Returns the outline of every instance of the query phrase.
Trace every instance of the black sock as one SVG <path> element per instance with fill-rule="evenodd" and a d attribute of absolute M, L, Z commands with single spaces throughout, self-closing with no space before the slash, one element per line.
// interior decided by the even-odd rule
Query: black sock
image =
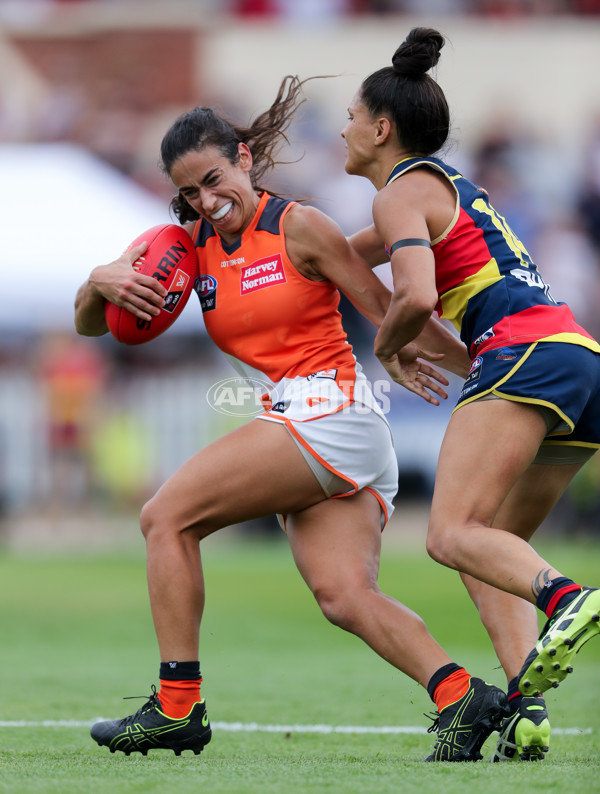
<path fill-rule="evenodd" d="M 518 688 L 518 675 L 508 683 L 507 696 L 511 710 L 511 714 L 519 708 L 522 696 Z"/>
<path fill-rule="evenodd" d="M 201 680 L 199 661 L 185 662 L 170 661 L 172 662 L 161 662 L 160 667 L 159 678 L 163 680 Z"/>
<path fill-rule="evenodd" d="M 575 599 L 581 590 L 581 586 L 576 584 L 570 579 L 566 577 L 558 577 L 547 582 L 542 589 L 536 600 L 537 607 L 549 618 L 558 608 L 562 608 Z"/>

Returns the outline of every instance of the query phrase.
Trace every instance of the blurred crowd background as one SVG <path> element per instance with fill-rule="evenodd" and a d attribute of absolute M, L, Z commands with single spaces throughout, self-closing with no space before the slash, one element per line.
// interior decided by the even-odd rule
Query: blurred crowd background
<path fill-rule="evenodd" d="M 109 516 L 135 515 L 145 498 L 188 456 L 242 420 L 216 411 L 205 398 L 212 384 L 234 374 L 203 331 L 200 307 L 194 295 L 179 321 L 162 337 L 146 345 L 128 348 L 109 337 L 86 339 L 74 335 L 72 300 L 93 266 L 111 261 L 145 228 L 169 220 L 170 185 L 157 166 L 160 139 L 176 115 L 196 105 L 213 105 L 241 125 L 268 107 L 284 75 L 328 76 L 306 84 L 306 101 L 290 131 L 290 145 L 270 185 L 278 194 L 310 200 L 334 218 L 348 235 L 370 222 L 371 183 L 345 175 L 341 131 L 352 95 L 365 75 L 386 64 L 411 27 L 422 24 L 436 27 L 449 37 L 435 76 L 448 95 L 454 128 L 446 158 L 490 193 L 490 198 L 531 252 L 557 299 L 568 301 L 581 324 L 600 338 L 600 0 L 46 0 L 0 0 L 0 217 L 2 225 L 1 273 L 5 288 L 0 315 L 0 534 L 15 542 L 29 520 L 71 521 L 81 535 Z M 459 383 L 452 379 L 448 404 L 435 409 L 391 384 L 372 356 L 373 329 L 343 300 L 342 309 L 349 336 L 368 376 L 386 394 L 400 462 L 399 507 L 429 499 L 437 452 Z M 594 459 L 582 471 L 559 506 L 551 527 L 558 532 L 597 532 L 600 515 L 600 468 Z M 384 265 L 378 272 L 385 282 L 390 278 Z"/>

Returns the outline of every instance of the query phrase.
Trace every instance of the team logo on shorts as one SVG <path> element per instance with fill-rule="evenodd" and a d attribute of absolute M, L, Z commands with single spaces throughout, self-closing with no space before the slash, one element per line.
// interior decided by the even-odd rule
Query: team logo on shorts
<path fill-rule="evenodd" d="M 203 313 L 216 309 L 216 301 L 217 281 L 212 275 L 200 275 L 195 280 L 194 285 L 194 289 L 198 295 Z"/>
<path fill-rule="evenodd" d="M 515 353 L 509 348 L 502 348 L 497 351 L 496 360 L 513 360 L 517 357 Z"/>

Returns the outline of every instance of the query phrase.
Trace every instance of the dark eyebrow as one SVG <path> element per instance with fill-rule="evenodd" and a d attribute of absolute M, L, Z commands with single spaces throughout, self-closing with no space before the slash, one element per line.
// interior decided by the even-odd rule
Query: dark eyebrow
<path fill-rule="evenodd" d="M 219 171 L 219 167 L 215 167 L 207 172 L 204 176 L 200 181 L 200 184 L 205 184 Z M 184 186 L 179 187 L 179 191 L 182 192 L 195 189 L 196 186 Z"/>
<path fill-rule="evenodd" d="M 215 167 L 205 174 L 205 175 L 201 181 L 202 183 L 206 183 L 208 181 L 219 171 L 219 167 Z"/>

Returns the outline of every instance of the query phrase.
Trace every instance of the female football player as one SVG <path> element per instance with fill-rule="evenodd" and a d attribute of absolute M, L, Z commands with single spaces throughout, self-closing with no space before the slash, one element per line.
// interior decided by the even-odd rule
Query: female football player
<path fill-rule="evenodd" d="M 280 514 L 298 568 L 328 620 L 357 636 L 391 664 L 425 686 L 438 709 L 438 738 L 428 761 L 477 760 L 482 742 L 500 723 L 507 709 L 505 694 L 454 663 L 429 633 L 420 616 L 379 590 L 377 585 L 382 529 L 390 514 L 397 485 L 397 465 L 389 427 L 348 344 L 338 311 L 339 288 L 378 326 L 384 318 L 390 295 L 363 260 L 352 250 L 338 226 L 314 208 L 279 198 L 260 188 L 260 180 L 274 164 L 274 152 L 299 102 L 301 82 L 285 77 L 274 104 L 247 128 L 235 127 L 209 108 L 198 107 L 176 120 L 161 142 L 162 164 L 178 190 L 171 206 L 196 245 L 199 267 L 198 289 L 207 331 L 241 374 L 260 378 L 268 384 L 264 413 L 193 455 L 141 510 L 141 528 L 147 544 L 147 571 L 151 607 L 160 653 L 160 688 L 139 711 L 125 719 L 96 723 L 91 734 L 99 744 L 128 753 L 156 747 L 199 752 L 211 737 L 204 701 L 200 696 L 199 628 L 205 602 L 199 542 L 222 527 L 274 513 Z M 92 336 L 107 333 L 104 311 L 106 300 L 127 308 L 144 321 L 159 313 L 165 291 L 156 280 L 136 272 L 135 263 L 146 249 L 143 243 L 108 265 L 95 268 L 77 293 L 75 319 L 78 332 Z M 469 364 L 465 349 L 453 334 L 432 319 L 417 342 L 396 353 L 395 378 L 432 403 L 447 395 L 437 381 L 447 381 L 417 355 L 422 347 L 446 354 L 445 366 L 465 376 Z"/>
<path fill-rule="evenodd" d="M 496 758 L 543 759 L 550 732 L 543 698 L 535 696 L 558 683 L 570 672 L 573 656 L 599 629 L 600 591 L 579 586 L 541 558 L 527 542 L 580 468 L 600 446 L 600 345 L 577 323 L 568 307 L 554 299 L 528 252 L 488 200 L 488 194 L 435 155 L 445 144 L 449 131 L 449 109 L 441 88 L 427 73 L 438 61 L 444 38 L 435 30 L 415 27 L 394 54 L 391 64 L 365 78 L 349 107 L 349 119 L 342 133 L 347 147 L 346 172 L 368 178 L 377 190 L 373 206 L 374 225 L 351 238 L 355 249 L 374 266 L 390 255 L 394 281 L 394 295 L 375 341 L 375 352 L 393 379 L 402 376 L 395 353 L 416 338 L 434 310 L 456 326 L 473 362 L 446 432 L 440 453 L 427 542 L 428 553 L 439 562 L 460 572 L 494 644 L 509 681 L 510 718 L 504 722 Z M 537 645 L 537 616 L 534 604 L 550 619 Z"/>

